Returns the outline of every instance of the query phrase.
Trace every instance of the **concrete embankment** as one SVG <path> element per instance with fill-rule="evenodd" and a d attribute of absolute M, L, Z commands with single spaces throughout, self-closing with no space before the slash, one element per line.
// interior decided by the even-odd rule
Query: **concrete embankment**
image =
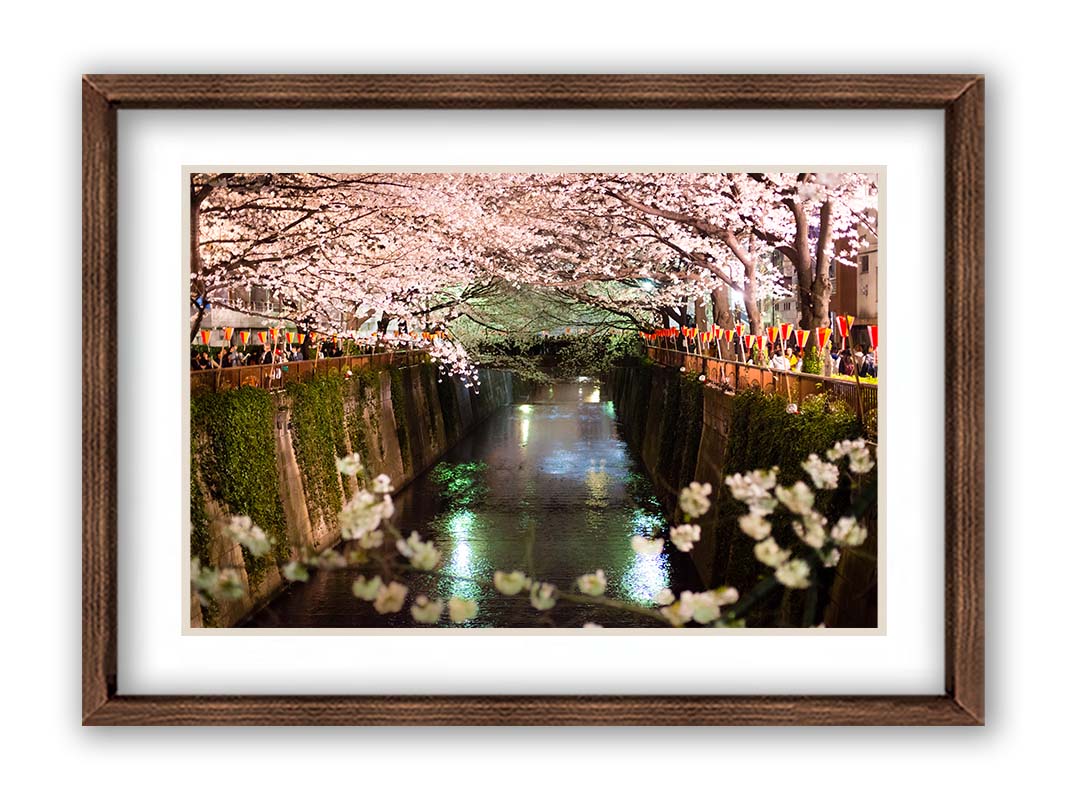
<path fill-rule="evenodd" d="M 338 475 L 333 458 L 359 452 L 371 475 L 388 474 L 397 490 L 406 485 L 490 414 L 513 399 L 510 372 L 482 370 L 479 392 L 440 374 L 435 366 L 429 363 L 401 368 L 363 369 L 352 374 L 315 377 L 273 393 L 253 387 L 194 394 L 191 405 L 191 556 L 205 566 L 236 569 L 245 586 L 242 599 L 216 602 L 204 610 L 193 597 L 190 620 L 193 626 L 233 626 L 251 611 L 265 604 L 283 585 L 279 568 L 296 552 L 320 552 L 337 542 L 336 511 L 357 486 L 354 478 Z M 257 558 L 223 534 L 224 521 L 232 515 L 247 515 L 274 539 L 273 552 Z"/>

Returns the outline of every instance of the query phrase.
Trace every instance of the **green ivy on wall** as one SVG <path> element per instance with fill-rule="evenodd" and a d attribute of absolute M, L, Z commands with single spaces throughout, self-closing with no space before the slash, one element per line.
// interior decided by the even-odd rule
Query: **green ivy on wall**
<path fill-rule="evenodd" d="M 408 470 L 413 469 L 413 464 L 407 410 L 407 394 L 402 373 L 397 367 L 391 367 L 389 371 L 390 375 L 390 392 L 395 421 L 397 436 L 404 468 Z"/>
<path fill-rule="evenodd" d="M 369 439 L 368 426 L 365 410 L 369 404 L 372 415 L 377 403 L 370 388 L 377 388 L 380 370 L 367 367 L 359 367 L 344 383 L 345 407 L 345 425 L 352 452 L 359 454 L 366 464 L 369 456 Z"/>
<path fill-rule="evenodd" d="M 343 503 L 342 488 L 334 458 L 346 456 L 349 448 L 344 423 L 344 401 L 342 391 L 343 378 L 333 375 L 317 375 L 305 381 L 289 383 L 285 391 L 290 403 L 292 433 L 295 455 L 303 477 L 309 510 L 317 511 L 325 522 L 340 510 Z"/>
<path fill-rule="evenodd" d="M 197 558 L 202 566 L 212 566 L 212 561 L 210 551 L 210 521 L 207 514 L 202 490 L 197 478 L 200 470 L 196 456 L 196 449 L 195 442 L 191 448 L 190 489 L 190 554 L 191 558 Z"/>
<path fill-rule="evenodd" d="M 191 398 L 192 481 L 191 486 L 192 555 L 202 559 L 201 563 L 210 564 L 209 541 L 209 523 L 197 475 L 210 496 L 232 514 L 248 516 L 275 540 L 271 555 L 255 558 L 245 549 L 244 558 L 250 586 L 256 587 L 271 563 L 280 564 L 289 557 L 289 545 L 286 533 L 276 466 L 276 451 L 273 430 L 275 410 L 269 392 L 251 387 L 243 387 L 220 393 L 199 393 Z"/>

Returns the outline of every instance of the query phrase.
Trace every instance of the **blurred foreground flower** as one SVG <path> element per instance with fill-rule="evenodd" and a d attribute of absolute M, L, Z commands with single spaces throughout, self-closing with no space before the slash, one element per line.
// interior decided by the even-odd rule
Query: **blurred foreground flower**
<path fill-rule="evenodd" d="M 494 574 L 494 587 L 503 594 L 511 596 L 517 594 L 525 588 L 527 584 L 527 580 L 525 574 L 519 571 L 515 571 L 507 573 L 498 570 Z"/>
<path fill-rule="evenodd" d="M 600 596 L 606 591 L 606 580 L 605 575 L 602 569 L 598 569 L 595 573 L 587 574 L 580 576 L 577 580 L 579 591 L 583 594 L 593 596 Z"/>
<path fill-rule="evenodd" d="M 461 624 L 475 617 L 478 612 L 478 603 L 474 600 L 467 599 L 456 597 L 452 597 L 448 602 L 449 617 L 453 623 Z"/>

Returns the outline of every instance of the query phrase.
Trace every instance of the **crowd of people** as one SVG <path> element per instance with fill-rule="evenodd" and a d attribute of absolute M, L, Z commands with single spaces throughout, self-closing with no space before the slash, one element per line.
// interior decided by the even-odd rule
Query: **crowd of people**
<path fill-rule="evenodd" d="M 680 350 L 697 355 L 705 355 L 733 360 L 753 366 L 766 366 L 776 370 L 796 372 L 802 371 L 802 354 L 793 346 L 798 340 L 792 335 L 788 340 L 789 344 L 782 348 L 781 343 L 771 346 L 770 351 L 759 351 L 756 347 L 745 348 L 739 338 L 730 343 L 722 340 L 713 344 L 710 349 L 702 348 L 687 341 L 679 331 L 677 336 L 656 338 L 657 346 Z M 836 376 L 851 377 L 857 374 L 862 378 L 876 379 L 878 372 L 876 352 L 867 345 L 854 344 L 851 348 L 845 345 L 830 349 L 831 374 Z M 733 357 L 728 354 L 732 347 Z"/>
<path fill-rule="evenodd" d="M 858 373 L 861 378 L 877 378 L 877 362 L 874 352 L 867 347 L 858 347 L 852 350 L 846 347 L 830 352 L 831 374 L 852 377 Z M 783 352 L 782 348 L 776 348 L 768 364 L 771 369 L 797 372 L 801 371 L 801 358 L 795 353 L 793 348 L 787 346 Z M 753 366 L 754 362 L 751 354 L 746 363 Z"/>
<path fill-rule="evenodd" d="M 857 374 L 862 378 L 877 378 L 877 360 L 874 352 L 867 347 L 857 348 L 851 351 L 846 347 L 842 347 L 838 352 L 831 352 L 832 374 L 852 377 Z"/>
<path fill-rule="evenodd" d="M 340 357 L 344 355 L 342 347 L 327 339 L 313 346 L 307 344 L 294 346 L 280 343 L 273 347 L 254 346 L 249 348 L 225 345 L 215 352 L 205 349 L 194 349 L 191 355 L 191 370 L 198 370 L 270 364 L 279 364 L 324 358 Z"/>

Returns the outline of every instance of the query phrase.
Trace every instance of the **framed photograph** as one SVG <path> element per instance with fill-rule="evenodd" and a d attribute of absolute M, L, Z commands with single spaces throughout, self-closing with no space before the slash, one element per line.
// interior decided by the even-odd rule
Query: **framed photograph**
<path fill-rule="evenodd" d="M 95 75 L 83 77 L 84 359 L 83 724 L 428 725 L 974 725 L 983 723 L 983 78 L 957 75 Z"/>

